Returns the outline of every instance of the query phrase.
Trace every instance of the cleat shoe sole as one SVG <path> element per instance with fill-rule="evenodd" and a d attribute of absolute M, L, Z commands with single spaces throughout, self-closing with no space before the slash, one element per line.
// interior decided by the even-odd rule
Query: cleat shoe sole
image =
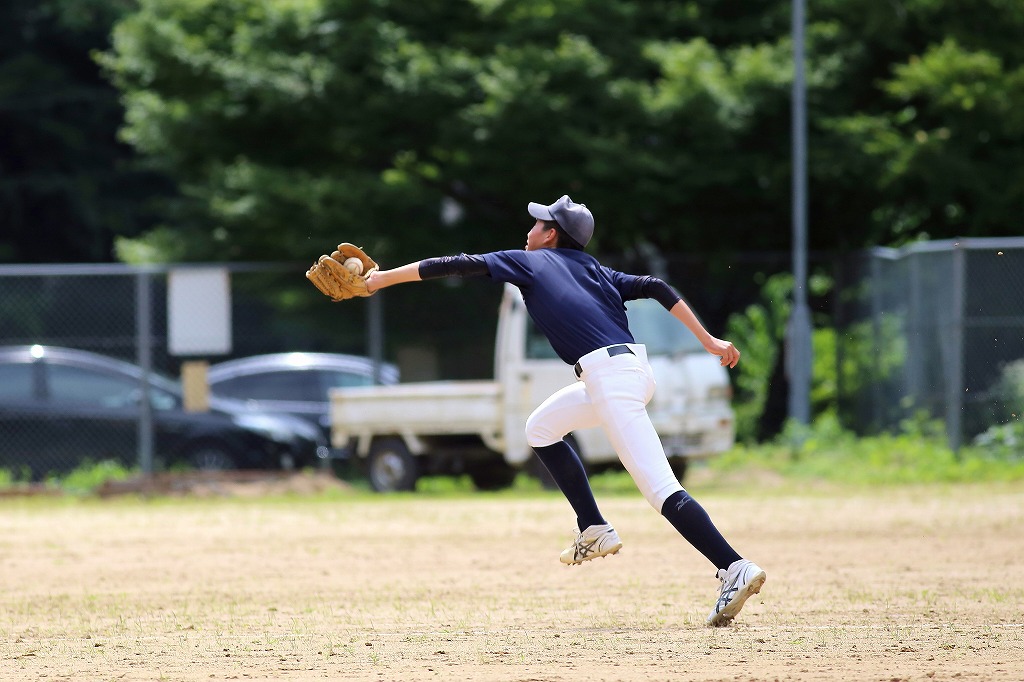
<path fill-rule="evenodd" d="M 759 593 L 766 580 L 766 573 L 762 570 L 757 574 L 742 588 L 736 593 L 728 604 L 718 613 L 708 619 L 707 624 L 711 627 L 721 627 L 729 625 L 742 608 L 746 600 L 751 596 Z"/>
<path fill-rule="evenodd" d="M 598 553 L 594 553 L 581 558 L 574 558 L 567 560 L 562 560 L 563 563 L 569 566 L 577 566 L 594 559 L 617 554 L 624 545 L 620 542 L 620 543 L 613 545 L 605 551 Z"/>

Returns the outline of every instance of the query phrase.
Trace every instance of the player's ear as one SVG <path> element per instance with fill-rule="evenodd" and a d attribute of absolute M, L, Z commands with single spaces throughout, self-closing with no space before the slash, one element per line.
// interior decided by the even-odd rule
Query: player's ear
<path fill-rule="evenodd" d="M 545 229 L 542 235 L 542 243 L 544 246 L 553 247 L 557 245 L 559 237 L 555 224 L 550 222 L 545 222 Z"/>

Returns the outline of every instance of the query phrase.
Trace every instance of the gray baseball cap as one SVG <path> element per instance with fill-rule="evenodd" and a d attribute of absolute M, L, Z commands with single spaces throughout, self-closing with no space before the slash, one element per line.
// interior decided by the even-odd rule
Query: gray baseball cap
<path fill-rule="evenodd" d="M 528 208 L 530 215 L 541 220 L 553 220 L 575 240 L 582 246 L 586 246 L 592 237 L 594 230 L 594 219 L 590 210 L 583 203 L 574 203 L 568 195 L 564 195 L 551 205 L 546 205 L 530 202 Z"/>

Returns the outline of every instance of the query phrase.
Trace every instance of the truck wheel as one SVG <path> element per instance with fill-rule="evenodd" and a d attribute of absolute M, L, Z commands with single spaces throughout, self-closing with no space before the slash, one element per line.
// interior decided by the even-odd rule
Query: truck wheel
<path fill-rule="evenodd" d="M 547 468 L 534 453 L 527 462 L 526 467 L 527 472 L 539 481 L 543 489 L 548 490 L 558 490 L 558 487 Z"/>
<path fill-rule="evenodd" d="M 676 478 L 682 483 L 686 474 L 688 466 L 688 459 L 679 457 L 681 458 L 674 458 L 669 460 L 670 466 Z"/>
<path fill-rule="evenodd" d="M 419 476 L 419 463 L 400 438 L 388 438 L 372 443 L 367 463 L 368 477 L 372 488 L 378 492 L 410 491 L 415 489 L 416 482 Z"/>
<path fill-rule="evenodd" d="M 527 471 L 540 482 L 543 489 L 548 490 L 559 490 L 558 486 L 542 461 L 534 453 L 527 462 Z M 591 473 L 591 467 L 587 465 L 582 449 L 572 433 L 569 433 L 564 439 L 577 454 L 583 463 L 588 473 Z"/>
<path fill-rule="evenodd" d="M 493 491 L 505 489 L 511 486 L 515 479 L 518 471 L 503 463 L 487 464 L 471 468 L 467 472 L 477 489 L 483 491 Z"/>

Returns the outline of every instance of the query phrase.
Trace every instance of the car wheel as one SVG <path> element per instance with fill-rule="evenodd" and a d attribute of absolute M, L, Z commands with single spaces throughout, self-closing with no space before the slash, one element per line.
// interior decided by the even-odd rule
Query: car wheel
<path fill-rule="evenodd" d="M 220 447 L 207 445 L 201 447 L 190 453 L 188 460 L 189 464 L 195 469 L 203 471 L 211 471 L 230 470 L 236 468 L 233 458 Z"/>
<path fill-rule="evenodd" d="M 368 477 L 372 488 L 379 492 L 411 491 L 415 489 L 416 482 L 419 477 L 419 463 L 402 440 L 398 438 L 389 438 L 375 442 L 371 447 L 367 463 Z"/>

